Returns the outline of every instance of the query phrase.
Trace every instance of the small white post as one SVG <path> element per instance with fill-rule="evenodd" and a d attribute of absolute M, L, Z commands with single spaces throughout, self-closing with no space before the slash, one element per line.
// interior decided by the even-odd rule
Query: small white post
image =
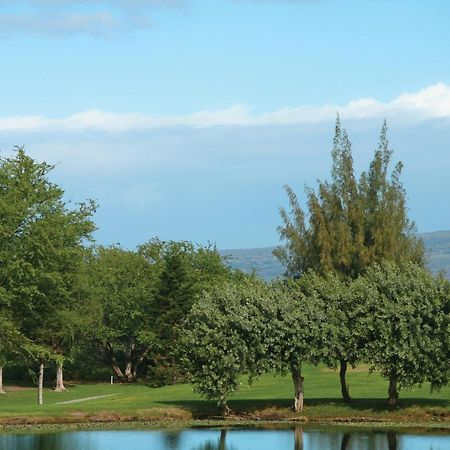
<path fill-rule="evenodd" d="M 113 385 L 113 376 L 111 376 L 110 379 L 110 384 Z"/>

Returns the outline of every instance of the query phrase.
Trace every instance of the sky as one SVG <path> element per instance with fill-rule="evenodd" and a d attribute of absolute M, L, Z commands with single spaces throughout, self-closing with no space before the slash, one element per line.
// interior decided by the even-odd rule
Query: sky
<path fill-rule="evenodd" d="M 279 207 L 288 206 L 283 186 L 291 185 L 304 202 L 304 186 L 315 186 L 317 180 L 329 177 L 334 121 L 338 112 L 352 142 L 356 171 L 366 169 L 376 147 L 383 120 L 387 120 L 394 162 L 401 159 L 410 215 L 420 232 L 450 229 L 450 3 L 446 0 L 351 1 L 347 0 L 14 0 L 0 0 L 0 156 L 8 157 L 16 146 L 23 146 L 32 157 L 57 165 L 50 176 L 65 189 L 66 201 L 76 203 L 91 198 L 98 202 L 96 240 L 103 245 L 118 243 L 129 249 L 158 235 L 161 239 L 189 240 L 199 244 L 214 243 L 221 249 L 264 247 L 278 244 Z"/>

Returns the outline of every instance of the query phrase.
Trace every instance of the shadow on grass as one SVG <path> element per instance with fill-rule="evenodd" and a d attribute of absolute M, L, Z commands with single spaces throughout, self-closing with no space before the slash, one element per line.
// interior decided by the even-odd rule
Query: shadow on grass
<path fill-rule="evenodd" d="M 349 404 L 345 403 L 341 398 L 315 398 L 313 399 L 305 399 L 305 404 L 306 412 L 310 409 L 315 409 L 311 412 L 326 416 L 335 415 L 343 415 L 345 416 L 358 415 L 363 412 L 377 414 L 397 412 L 401 412 L 410 408 L 417 407 L 424 410 L 431 408 L 445 409 L 450 410 L 450 401 L 443 399 L 435 399 L 413 398 L 399 399 L 396 407 L 389 407 L 386 399 L 361 398 L 355 399 Z M 292 399 L 266 399 L 244 400 L 237 399 L 228 401 L 229 406 L 232 411 L 238 414 L 255 414 L 264 410 L 277 409 L 290 409 L 292 405 Z M 179 400 L 177 401 L 160 401 L 158 403 L 182 408 L 191 412 L 193 418 L 203 418 L 220 415 L 221 411 L 213 401 L 191 400 L 187 401 Z"/>

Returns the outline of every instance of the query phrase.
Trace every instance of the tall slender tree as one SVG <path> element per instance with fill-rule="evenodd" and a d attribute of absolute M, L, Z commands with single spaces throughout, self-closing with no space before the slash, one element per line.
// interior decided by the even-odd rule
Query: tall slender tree
<path fill-rule="evenodd" d="M 280 238 L 286 243 L 276 249 L 274 253 L 286 267 L 286 276 L 300 278 L 309 268 L 322 275 L 333 273 L 345 279 L 355 279 L 366 271 L 371 265 L 387 260 L 398 262 L 412 261 L 420 265 L 424 265 L 424 254 L 423 243 L 415 234 L 415 225 L 408 217 L 406 203 L 406 193 L 400 178 L 403 164 L 398 163 L 390 174 L 389 169 L 392 157 L 392 151 L 389 146 L 386 122 L 382 127 L 379 144 L 368 171 L 362 173 L 359 179 L 355 176 L 351 143 L 338 117 L 336 123 L 332 154 L 331 181 L 319 182 L 317 190 L 307 187 L 307 211 L 303 210 L 293 189 L 286 185 L 290 209 L 280 208 L 282 223 L 278 228 Z M 348 361 L 341 359 L 340 376 L 344 398 L 350 400 L 346 379 L 346 369 Z"/>

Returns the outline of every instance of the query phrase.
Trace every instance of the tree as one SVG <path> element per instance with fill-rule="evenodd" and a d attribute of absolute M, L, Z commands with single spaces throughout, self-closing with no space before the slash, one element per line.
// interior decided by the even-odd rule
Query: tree
<path fill-rule="evenodd" d="M 283 223 L 278 229 L 281 240 L 285 241 L 285 245 L 277 248 L 274 253 L 286 267 L 286 276 L 298 278 L 311 269 L 321 275 L 336 274 L 344 279 L 355 279 L 366 271 L 371 265 L 387 260 L 398 262 L 412 261 L 420 265 L 424 264 L 424 251 L 422 241 L 416 237 L 414 223 L 407 218 L 406 193 L 400 179 L 403 164 L 398 163 L 390 175 L 389 170 L 393 152 L 389 147 L 386 122 L 382 128 L 379 145 L 367 172 L 363 172 L 358 180 L 354 172 L 352 150 L 347 133 L 342 129 L 339 117 L 336 122 L 332 156 L 331 182 L 319 182 L 317 192 L 310 188 L 306 188 L 307 202 L 307 214 L 301 207 L 294 191 L 289 186 L 285 186 L 291 210 L 279 209 Z M 342 359 L 340 374 L 343 395 L 346 400 L 350 399 L 345 378 L 346 368 L 349 361 Z"/>
<path fill-rule="evenodd" d="M 270 342 L 274 337 L 270 324 L 274 314 L 275 302 L 268 295 L 268 288 L 261 283 L 254 280 L 237 284 L 231 282 L 216 286 L 208 291 L 204 291 L 199 301 L 194 304 L 189 314 L 184 321 L 177 349 L 177 355 L 195 389 L 207 399 L 216 400 L 226 414 L 229 410 L 227 403 L 231 394 L 239 388 L 239 377 L 246 372 L 251 378 L 264 372 L 270 368 L 268 355 L 274 351 L 269 350 Z"/>
<path fill-rule="evenodd" d="M 449 282 L 442 278 L 435 278 L 428 272 L 413 263 L 398 265 L 391 263 L 384 263 L 370 268 L 364 277 L 372 286 L 371 292 L 377 294 L 367 297 L 365 321 L 361 322 L 367 332 L 366 359 L 374 370 L 378 370 L 389 382 L 389 405 L 394 406 L 397 401 L 399 389 L 430 381 L 432 389 L 437 389 L 448 383 L 449 369 L 449 317 L 448 313 L 450 293 Z"/>
<path fill-rule="evenodd" d="M 33 344 L 41 357 L 39 363 L 42 374 L 46 357 L 51 353 L 51 345 L 55 328 L 53 324 L 58 311 L 70 303 L 72 277 L 79 269 L 81 261 L 81 249 L 90 238 L 95 226 L 91 219 L 96 204 L 90 202 L 72 207 L 63 200 L 64 191 L 58 186 L 49 181 L 49 174 L 54 167 L 46 163 L 38 163 L 28 156 L 22 148 L 18 148 L 14 156 L 0 159 L 0 274 L 1 286 L 8 296 L 6 315 L 19 332 Z"/>
<path fill-rule="evenodd" d="M 14 326 L 8 319 L 1 315 L 0 316 L 0 394 L 5 394 L 5 391 L 3 389 L 3 368 L 8 363 L 8 359 L 17 343 L 21 340 L 20 334 Z"/>
<path fill-rule="evenodd" d="M 303 279 L 272 286 L 275 302 L 275 313 L 271 320 L 271 334 L 276 337 L 270 340 L 276 344 L 269 351 L 269 359 L 273 368 L 282 374 L 290 372 L 294 386 L 294 411 L 299 412 L 303 411 L 304 405 L 304 378 L 302 374 L 302 364 L 317 364 L 321 361 L 329 361 L 330 343 L 333 338 L 333 323 L 330 323 L 323 297 L 320 296 L 314 287 L 315 277 L 311 274 Z"/>
<path fill-rule="evenodd" d="M 201 296 L 203 292 L 210 289 L 214 286 L 228 280 L 244 278 L 240 273 L 229 268 L 214 246 L 198 246 L 186 241 L 161 241 L 155 238 L 139 247 L 139 253 L 143 255 L 151 265 L 157 277 L 154 286 L 154 293 L 155 299 L 152 313 L 154 318 L 152 325 L 155 336 L 155 344 L 151 359 L 150 373 L 154 379 L 154 384 L 174 383 L 181 380 L 183 376 L 172 351 L 178 340 L 181 324 L 188 314 L 192 306 Z"/>
<path fill-rule="evenodd" d="M 271 370 L 284 374 L 291 373 L 294 385 L 294 409 L 298 412 L 303 410 L 304 397 L 303 380 L 301 369 L 303 363 L 316 363 L 322 359 L 328 335 L 328 325 L 321 299 L 314 295 L 307 299 L 295 282 L 287 286 L 283 284 L 269 285 L 253 280 L 238 285 L 231 283 L 224 284 L 204 293 L 200 301 L 195 303 L 184 325 L 178 352 L 182 363 L 196 389 L 207 398 L 216 400 L 227 411 L 227 399 L 239 386 L 239 376 L 247 373 L 251 379 Z"/>
<path fill-rule="evenodd" d="M 101 355 L 102 359 L 111 367 L 116 377 L 125 382 L 133 382 L 137 380 L 138 370 L 140 365 L 155 344 L 154 326 L 155 318 L 153 314 L 156 277 L 151 265 L 143 256 L 132 251 L 126 251 L 117 246 L 96 248 L 86 265 L 93 308 L 97 319 L 92 320 L 88 335 Z"/>

